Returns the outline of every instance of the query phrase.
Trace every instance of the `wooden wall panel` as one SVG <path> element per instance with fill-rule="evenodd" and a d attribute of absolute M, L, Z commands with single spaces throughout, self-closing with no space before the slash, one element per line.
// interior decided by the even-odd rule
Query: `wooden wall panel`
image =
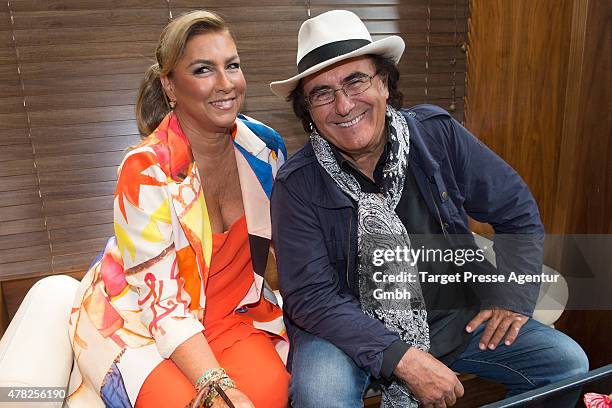
<path fill-rule="evenodd" d="M 610 93 L 612 85 L 612 4 L 605 0 L 592 0 L 575 3 L 572 25 L 572 40 L 570 44 L 570 76 L 566 101 L 564 133 L 558 179 L 558 202 L 568 203 L 558 207 L 555 213 L 555 226 L 560 232 L 584 234 L 612 234 L 612 123 L 612 99 Z M 556 326 L 577 340 L 588 353 L 592 369 L 612 362 L 612 345 L 610 341 L 612 330 L 612 310 L 571 310 L 564 313 Z M 612 253 L 609 248 L 600 248 L 599 264 L 607 267 L 602 273 L 612 274 Z M 566 179 L 565 174 L 573 175 Z"/>
<path fill-rule="evenodd" d="M 572 86 L 567 98 L 570 103 L 566 105 L 566 116 L 575 115 L 575 128 L 565 133 L 563 143 L 564 149 L 560 158 L 561 174 L 571 172 L 575 181 L 569 202 L 564 231 L 573 233 L 594 234 L 612 234 L 612 132 L 612 4 L 604 0 L 591 0 L 579 8 L 576 13 L 582 8 L 586 14 L 582 23 L 574 22 L 575 30 L 581 33 L 582 44 L 578 44 L 576 67 L 578 81 L 574 74 L 570 75 Z M 572 162 L 579 165 L 569 168 L 565 166 Z M 561 219 L 564 214 L 560 213 L 556 219 Z M 571 199 L 575 197 L 582 197 L 586 199 Z M 560 179 L 560 191 L 562 183 Z"/>
<path fill-rule="evenodd" d="M 50 249 L 45 222 L 42 199 L 39 193 L 40 188 L 31 138 L 28 113 L 24 104 L 23 81 L 19 71 L 17 43 L 14 38 L 13 13 L 8 7 L 8 2 L 0 5 L 0 93 L 0 177 L 0 275 L 4 278 L 21 276 L 25 273 L 38 273 L 49 270 L 50 258 Z"/>
<path fill-rule="evenodd" d="M 612 234 L 612 121 L 611 117 L 612 27 L 611 23 L 612 4 L 605 0 L 534 1 L 470 0 L 470 11 L 465 119 L 466 125 L 522 175 L 537 200 L 546 231 L 557 234 Z M 578 341 L 587 352 L 593 369 L 611 362 L 612 310 L 566 310 L 556 326 Z M 550 244 L 545 259 L 567 277 L 589 271 L 579 271 L 562 257 L 570 251 L 570 239 L 554 249 Z M 596 264 L 607 266 L 598 272 L 609 276 L 612 253 L 606 248 L 600 248 Z"/>
<path fill-rule="evenodd" d="M 0 175 L 0 205 L 6 206 L 0 222 L 0 236 L 13 237 L 16 244 L 0 251 L 0 268 L 2 279 L 30 274 L 51 273 L 85 269 L 112 232 L 112 199 L 118 166 L 127 148 L 140 140 L 135 123 L 134 107 L 136 91 L 151 60 L 161 28 L 167 23 L 170 15 L 167 1 L 138 1 L 104 2 L 19 0 L 9 2 L 10 35 L 0 35 L 0 39 L 9 38 L 13 47 L 13 57 L 8 51 L 0 53 L 0 60 L 6 59 L 20 69 L 16 77 L 7 69 L 0 70 L 4 99 L 0 104 L 0 143 L 6 144 L 0 151 L 0 161 L 7 161 Z M 35 244 L 19 238 L 43 232 L 47 239 L 45 251 L 38 240 Z M 20 141 L 7 130 L 21 128 L 21 123 L 25 123 L 24 139 Z"/>
<path fill-rule="evenodd" d="M 527 0 L 507 1 L 472 0 L 468 49 L 467 105 L 465 112 L 465 124 L 486 144 L 515 168 L 528 184 L 538 203 L 545 226 L 549 229 L 553 224 L 554 211 L 557 204 L 555 197 L 556 187 L 550 180 L 556 180 L 562 133 L 566 83 L 567 77 L 568 44 L 570 32 L 572 7 L 570 1 L 560 2 L 552 0 L 533 1 Z"/>

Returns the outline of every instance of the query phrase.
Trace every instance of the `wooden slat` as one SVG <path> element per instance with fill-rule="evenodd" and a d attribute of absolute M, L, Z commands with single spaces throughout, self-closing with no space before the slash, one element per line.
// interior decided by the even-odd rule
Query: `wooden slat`
<path fill-rule="evenodd" d="M 424 58 L 410 58 L 413 56 L 407 52 L 398 65 L 401 74 L 400 81 L 407 75 L 416 74 L 424 74 L 426 71 L 430 74 L 436 74 L 457 72 L 465 76 L 466 60 L 464 54 L 457 54 L 456 62 L 453 55 L 446 59 L 432 60 L 428 61 L 428 66 L 426 67 Z"/>
<path fill-rule="evenodd" d="M 0 192 L 11 192 L 19 190 L 34 189 L 38 189 L 38 183 L 37 179 L 36 174 L 24 174 L 26 175 L 10 176 L 4 177 L 0 177 Z"/>
<path fill-rule="evenodd" d="M 10 161 L 18 159 L 31 158 L 33 157 L 32 146 L 28 143 L 24 143 L 22 144 L 16 144 L 8 146 L 4 146 L 0 151 L 0 162 L 6 161 Z M 24 142 L 28 142 L 25 139 Z"/>
<path fill-rule="evenodd" d="M 20 112 L 18 113 L 14 113 L 0 114 L 0 122 L 5 129 L 19 129 L 23 128 L 25 122 L 27 124 L 27 117 L 25 112 Z"/>
<path fill-rule="evenodd" d="M 45 0 L 45 3 L 38 0 L 11 0 L 11 9 L 16 12 L 37 11 L 43 10 L 50 11 L 61 12 L 69 10 L 94 10 L 98 9 L 105 10 L 128 9 L 139 9 L 152 7 L 157 8 L 162 8 L 167 7 L 166 1 L 136 0 L 113 0 L 95 1 L 73 0 Z M 203 7 L 201 4 L 196 7 Z"/>
<path fill-rule="evenodd" d="M 26 83 L 31 80 L 45 78 L 65 78 L 68 71 L 74 77 L 90 76 L 94 76 L 98 77 L 102 74 L 110 74 L 114 75 L 123 74 L 138 74 L 142 77 L 146 69 L 154 62 L 151 58 L 135 55 L 125 58 L 107 59 L 97 58 L 94 60 L 72 61 L 47 61 L 43 62 L 37 61 L 29 63 L 20 63 L 21 76 Z"/>
<path fill-rule="evenodd" d="M 31 218 L 39 218 L 43 216 L 42 211 L 42 206 L 37 203 L 35 204 L 21 205 L 17 206 L 5 207 L 0 212 L 0 222 L 8 221 L 12 221 Z"/>
<path fill-rule="evenodd" d="M 1 277 L 4 285 L 8 280 L 14 280 L 28 278 L 35 276 L 47 275 L 52 270 L 50 257 L 43 259 L 35 259 L 23 261 L 2 264 L 1 269 Z M 9 313 L 14 313 L 18 305 L 10 305 L 7 300 L 7 307 L 9 307 Z M 12 289 L 6 290 L 7 293 L 14 293 Z"/>
<path fill-rule="evenodd" d="M 6 30 L 0 30 L 0 48 L 5 49 L 13 49 L 13 53 L 14 52 L 13 43 L 13 31 L 10 29 Z"/>
<path fill-rule="evenodd" d="M 13 221 L 7 221 L 3 222 L 0 226 L 0 236 L 17 234 L 41 231 L 45 231 L 44 218 L 34 218 L 30 219 Z"/>
<path fill-rule="evenodd" d="M 89 251 L 91 252 L 65 255 L 54 256 L 52 263 L 53 272 L 62 274 L 86 270 L 99 253 L 99 251 Z M 101 251 L 103 248 L 100 248 Z"/>
<path fill-rule="evenodd" d="M 12 97 L 16 96 L 18 97 L 23 95 L 22 86 L 18 78 L 3 80 L 0 84 L 0 95 L 7 97 Z M 11 60 L 11 64 L 10 67 L 13 68 L 14 61 L 15 57 L 13 56 Z"/>
<path fill-rule="evenodd" d="M 55 243 L 60 242 L 69 242 L 74 241 L 75 237 L 85 240 L 86 239 L 92 239 L 105 237 L 109 237 L 114 233 L 112 220 L 109 220 L 109 222 L 105 224 L 95 225 L 90 225 L 83 227 L 63 229 L 58 229 L 49 231 L 50 240 Z"/>
<path fill-rule="evenodd" d="M 41 245 L 48 245 L 48 235 L 46 231 L 42 231 L 40 232 L 36 232 L 12 235 L 8 235 L 0 236 L 0 250 L 20 248 L 26 247 L 32 245 L 36 246 Z"/>
<path fill-rule="evenodd" d="M 7 113 L 21 113 L 21 112 L 25 113 L 24 102 L 22 96 L 14 96 L 10 97 L 0 97 L 0 114 Z"/>
<path fill-rule="evenodd" d="M 128 148 L 140 142 L 140 137 L 136 135 L 121 136 L 78 140 L 67 140 L 59 144 L 45 144 L 43 140 L 37 139 L 33 142 L 36 149 L 37 161 L 43 162 L 46 158 L 54 156 L 61 156 L 102 153 L 107 152 L 121 152 L 122 157 Z M 95 167 L 99 168 L 109 166 L 93 160 L 91 167 Z"/>
<path fill-rule="evenodd" d="M 4 65 L 0 65 L 0 81 L 17 80 L 19 79 L 16 61 L 13 61 L 12 63 Z"/>
<path fill-rule="evenodd" d="M 0 212 L 2 207 L 10 206 L 31 204 L 36 203 L 40 203 L 40 198 L 38 188 L 35 188 L 12 191 L 0 192 Z"/>
<path fill-rule="evenodd" d="M 35 172 L 34 164 L 32 159 L 23 159 L 19 160 L 6 161 L 0 165 L 0 177 L 19 175 L 32 174 Z"/>
<path fill-rule="evenodd" d="M 129 90 L 137 89 L 144 76 L 142 72 L 136 74 L 105 74 L 92 77 L 76 77 L 70 76 L 59 79 L 52 79 L 48 78 L 40 79 L 32 79 L 25 82 L 25 96 L 47 94 L 104 91 Z"/>
<path fill-rule="evenodd" d="M 67 199 L 89 197 L 107 196 L 114 193 L 116 181 L 109 181 L 107 182 L 100 182 L 72 185 L 66 185 L 50 187 L 45 187 L 41 186 L 42 194 L 44 200 L 51 199 Z"/>
<path fill-rule="evenodd" d="M 442 73 L 427 73 L 428 82 L 437 86 L 450 84 L 454 81 L 457 84 L 463 85 L 465 82 L 465 73 L 459 73 L 455 75 L 451 72 L 446 72 Z M 399 83 L 401 87 L 413 88 L 424 84 L 425 73 L 414 74 L 408 73 L 401 74 Z"/>
<path fill-rule="evenodd" d="M 14 50 L 14 49 L 7 47 L 0 47 L 0 64 L 13 64 L 16 57 Z"/>
<path fill-rule="evenodd" d="M 29 118 L 32 127 L 40 127 L 55 126 L 65 124 L 73 124 L 97 122 L 107 122 L 115 120 L 135 120 L 135 111 L 133 105 L 124 105 L 122 106 L 110 106 L 83 108 L 62 109 L 34 111 L 29 112 Z"/>
<path fill-rule="evenodd" d="M 424 86 L 422 92 L 416 90 L 417 92 L 409 94 L 408 96 L 415 97 L 421 94 L 423 98 L 432 100 L 433 99 L 450 99 L 452 95 L 450 86 L 445 86 L 441 87 L 428 87 L 426 95 L 424 91 L 425 87 Z M 456 86 L 456 96 L 462 98 L 464 94 L 464 88 L 463 84 L 460 86 Z"/>
<path fill-rule="evenodd" d="M 101 238 L 83 239 L 74 240 L 63 242 L 55 242 L 53 248 L 53 254 L 57 256 L 84 253 L 91 254 L 93 250 L 99 251 L 103 250 L 108 240 L 108 237 L 99 237 Z M 89 261 L 90 264 L 94 259 L 93 257 Z"/>
<path fill-rule="evenodd" d="M 63 109 L 72 109 L 111 106 L 132 105 L 136 103 L 137 90 L 132 90 L 105 91 L 89 92 L 82 92 L 54 94 L 26 96 L 26 103 L 29 111 L 39 111 L 52 110 L 60 107 Z"/>
<path fill-rule="evenodd" d="M 4 3 L 0 3 L 0 30 L 5 30 L 10 29 L 10 22 L 9 15 L 8 2 L 6 3 L 2 2 Z"/>
<path fill-rule="evenodd" d="M 3 264 L 27 261 L 34 259 L 48 259 L 51 254 L 49 244 L 45 243 L 41 245 L 33 245 L 31 244 L 26 247 L 9 249 L 10 250 L 0 250 L 0 269 L 3 269 Z"/>
<path fill-rule="evenodd" d="M 139 135 L 135 120 L 129 120 L 127 121 L 116 121 L 100 123 L 89 123 L 35 128 L 31 129 L 31 136 L 35 143 L 56 143 L 63 140 L 101 138 L 130 135 Z"/>
<path fill-rule="evenodd" d="M 98 27 L 94 30 L 83 30 L 82 27 L 54 29 L 38 29 L 16 30 L 14 34 L 19 47 L 32 46 L 55 45 L 61 44 L 62 46 L 78 44 L 113 43 L 119 43 L 129 39 L 135 42 L 157 42 L 164 24 L 149 26 L 151 25 L 116 27 Z"/>
<path fill-rule="evenodd" d="M 46 172 L 40 175 L 40 182 L 42 191 L 55 186 L 60 186 L 78 184 L 85 184 L 93 182 L 106 181 L 116 181 L 117 177 L 117 172 L 118 166 L 112 166 L 108 167 L 96 167 L 88 169 L 66 171 Z"/>
<path fill-rule="evenodd" d="M 120 152 L 106 152 L 104 153 L 80 154 L 73 156 L 68 155 L 64 156 L 43 157 L 36 160 L 39 172 L 43 173 L 47 171 L 52 171 L 61 168 L 64 170 L 74 170 L 87 168 L 115 166 L 120 164 L 123 156 Z"/>
<path fill-rule="evenodd" d="M 49 230 L 71 228 L 108 223 L 108 221 L 113 219 L 113 210 L 104 210 L 100 211 L 73 214 L 69 214 L 56 216 L 47 216 L 47 226 Z"/>
<path fill-rule="evenodd" d="M 154 56 L 156 41 L 126 42 L 98 43 L 89 44 L 85 47 L 81 44 L 66 44 L 59 47 L 55 45 L 29 46 L 19 46 L 20 60 L 27 62 L 35 62 L 41 59 L 49 61 L 68 61 L 88 60 L 98 58 L 127 58 L 139 55 L 150 57 Z"/>
<path fill-rule="evenodd" d="M 77 213 L 89 211 L 108 210 L 113 208 L 113 195 L 106 196 L 102 196 L 73 199 L 68 199 L 46 200 L 45 203 L 45 213 L 50 216 L 71 213 Z"/>
<path fill-rule="evenodd" d="M 168 20 L 168 12 L 166 7 L 160 8 L 151 8 L 155 5 L 152 2 L 149 7 L 142 9 L 125 9 L 119 8 L 115 10 L 93 10 L 89 9 L 81 10 L 43 11 L 38 11 L 16 12 L 14 22 L 15 30 L 37 29 L 78 28 L 85 28 L 90 29 L 95 27 L 124 26 L 163 24 Z"/>

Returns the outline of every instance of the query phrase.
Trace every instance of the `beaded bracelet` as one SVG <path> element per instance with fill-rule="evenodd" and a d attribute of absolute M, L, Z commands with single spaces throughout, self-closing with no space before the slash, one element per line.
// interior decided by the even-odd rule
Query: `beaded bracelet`
<path fill-rule="evenodd" d="M 204 401 L 204 406 L 208 408 L 212 406 L 214 399 L 220 396 L 224 399 L 227 405 L 231 407 L 233 405 L 230 405 L 231 401 L 228 404 L 228 398 L 224 391 L 231 388 L 235 388 L 234 382 L 228 377 L 217 381 L 211 382 L 209 390 Z"/>
<path fill-rule="evenodd" d="M 199 407 L 211 408 L 213 400 L 218 396 L 221 396 L 226 402 L 229 400 L 224 391 L 231 388 L 235 388 L 235 384 L 228 376 L 223 368 L 213 368 L 206 371 L 196 382 L 195 386 L 198 396 L 204 395 L 204 400 L 200 399 Z M 231 402 L 228 406 L 232 407 Z"/>
<path fill-rule="evenodd" d="M 204 387 L 208 382 L 226 377 L 228 377 L 227 374 L 223 368 L 211 368 L 204 373 L 197 381 L 195 387 L 198 391 Z"/>

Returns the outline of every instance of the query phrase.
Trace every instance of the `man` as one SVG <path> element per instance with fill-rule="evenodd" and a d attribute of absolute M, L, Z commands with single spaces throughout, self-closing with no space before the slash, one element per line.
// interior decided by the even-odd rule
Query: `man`
<path fill-rule="evenodd" d="M 297 60 L 298 74 L 287 80 L 271 83 L 273 93 L 290 100 L 311 140 L 279 170 L 271 199 L 273 233 L 286 321 L 291 341 L 292 373 L 290 396 L 294 407 L 361 407 L 364 391 L 373 379 L 381 379 L 384 406 L 451 407 L 464 391 L 453 371 L 468 372 L 505 384 L 511 395 L 588 370 L 588 363 L 583 351 L 568 337 L 529 318 L 537 298 L 538 286 L 495 282 L 479 285 L 458 272 L 459 263 L 433 261 L 412 255 L 404 259 L 402 249 L 436 249 L 458 255 L 474 247 L 466 216 L 494 225 L 498 271 L 486 262 L 470 262 L 478 277 L 507 276 L 513 270 L 532 276 L 541 272 L 543 230 L 535 200 L 517 173 L 440 108 L 428 104 L 401 111 L 397 64 L 404 50 L 404 42 L 397 35 L 373 42 L 364 24 L 352 12 L 335 10 L 307 20 L 299 30 Z M 458 277 L 453 285 L 429 284 L 423 270 L 437 276 Z M 386 292 L 409 296 L 376 296 Z"/>

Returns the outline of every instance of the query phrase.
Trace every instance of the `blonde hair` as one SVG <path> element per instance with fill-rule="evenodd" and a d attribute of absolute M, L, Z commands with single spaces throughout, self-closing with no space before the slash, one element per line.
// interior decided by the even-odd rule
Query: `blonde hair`
<path fill-rule="evenodd" d="M 162 31 L 156 51 L 156 58 L 157 62 L 148 68 L 139 89 L 136 104 L 136 118 L 139 131 L 141 135 L 146 136 L 152 133 L 170 110 L 169 102 L 163 88 L 160 77 L 171 75 L 178 62 L 183 56 L 187 42 L 195 35 L 207 33 L 226 32 L 231 35 L 229 28 L 223 19 L 216 14 L 208 11 L 197 10 L 189 12 L 180 16 L 168 23 Z"/>

